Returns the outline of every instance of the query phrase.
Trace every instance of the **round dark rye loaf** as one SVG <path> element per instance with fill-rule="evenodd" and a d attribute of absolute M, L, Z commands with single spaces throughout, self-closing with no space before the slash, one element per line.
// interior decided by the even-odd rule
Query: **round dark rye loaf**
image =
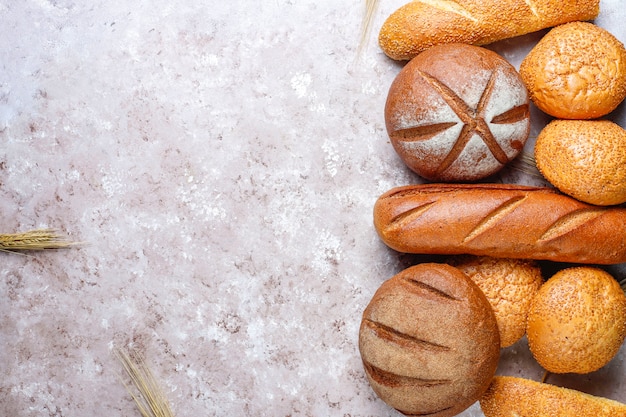
<path fill-rule="evenodd" d="M 487 388 L 495 372 L 499 358 L 500 346 L 499 333 L 494 313 L 486 297 L 474 283 L 458 269 L 446 264 L 426 263 L 408 268 L 382 284 L 363 313 L 359 338 L 359 347 L 367 378 L 377 395 L 390 406 L 407 415 L 446 417 L 457 415 L 478 400 Z"/>

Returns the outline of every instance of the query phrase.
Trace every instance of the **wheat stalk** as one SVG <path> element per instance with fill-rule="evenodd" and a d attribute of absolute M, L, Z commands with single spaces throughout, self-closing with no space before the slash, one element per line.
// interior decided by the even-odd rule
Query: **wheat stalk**
<path fill-rule="evenodd" d="M 174 417 L 167 400 L 151 371 L 142 359 L 136 354 L 131 355 L 120 350 L 116 350 L 116 355 L 122 364 L 126 373 L 130 378 L 135 390 L 131 389 L 125 382 L 124 385 L 134 401 L 142 417 Z"/>
<path fill-rule="evenodd" d="M 23 251 L 35 251 L 51 249 L 63 249 L 78 245 L 80 243 L 69 241 L 51 229 L 37 229 L 25 232 L 9 234 L 0 234 L 0 251 L 10 252 Z"/>
<path fill-rule="evenodd" d="M 526 174 L 542 179 L 544 178 L 536 166 L 535 160 L 533 156 L 525 152 L 521 152 L 519 156 L 512 161 L 511 162 L 511 167 Z"/>
<path fill-rule="evenodd" d="M 363 17 L 361 33 L 360 39 L 357 51 L 357 57 L 361 57 L 360 56 L 367 42 L 369 36 L 374 15 L 376 10 L 378 6 L 378 0 L 366 0 L 366 8 L 365 13 Z"/>

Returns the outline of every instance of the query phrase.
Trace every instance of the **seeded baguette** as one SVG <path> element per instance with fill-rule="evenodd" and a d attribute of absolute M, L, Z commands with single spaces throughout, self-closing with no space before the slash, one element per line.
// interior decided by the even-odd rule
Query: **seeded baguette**
<path fill-rule="evenodd" d="M 599 13 L 599 0 L 415 0 L 401 7 L 391 14 L 383 24 L 379 34 L 379 43 L 383 51 L 391 58 L 397 60 L 410 60 L 421 52 L 434 45 L 446 43 L 460 43 L 483 45 L 537 31 L 543 29 L 574 21 L 593 20 Z"/>
<path fill-rule="evenodd" d="M 395 188 L 380 196 L 374 207 L 374 225 L 383 242 L 393 249 L 405 253 L 450 255 L 465 254 L 508 258 L 546 260 L 561 262 L 595 264 L 614 264 L 626 262 L 626 208 L 617 206 L 605 207 L 593 206 L 564 195 L 551 188 L 496 184 L 422 184 Z"/>
<path fill-rule="evenodd" d="M 626 405 L 616 401 L 601 397 L 590 395 L 579 391 L 517 377 L 503 376 L 496 376 L 485 394 L 480 401 L 481 408 L 486 417 L 534 416 L 543 417 L 626 417 Z"/>

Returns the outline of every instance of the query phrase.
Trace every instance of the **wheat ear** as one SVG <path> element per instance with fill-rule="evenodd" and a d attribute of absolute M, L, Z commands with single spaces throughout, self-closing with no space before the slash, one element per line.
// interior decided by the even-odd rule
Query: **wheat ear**
<path fill-rule="evenodd" d="M 148 367 L 138 354 L 129 354 L 120 350 L 116 350 L 116 355 L 130 379 L 134 390 L 125 383 L 124 385 L 134 401 L 142 417 L 174 417 L 167 400 L 154 376 Z"/>
<path fill-rule="evenodd" d="M 10 252 L 23 251 L 34 251 L 52 249 L 63 249 L 79 245 L 78 242 L 69 241 L 57 233 L 52 229 L 38 229 L 19 233 L 7 234 L 0 234 L 0 251 Z"/>
<path fill-rule="evenodd" d="M 357 58 L 361 56 L 366 44 L 370 33 L 374 15 L 376 10 L 378 6 L 378 0 L 366 0 L 366 6 L 365 13 L 363 17 L 361 32 L 359 43 L 357 51 Z"/>
<path fill-rule="evenodd" d="M 534 156 L 525 152 L 521 152 L 518 157 L 511 161 L 511 167 L 525 174 L 530 175 L 542 179 L 544 178 L 538 169 L 537 169 Z"/>

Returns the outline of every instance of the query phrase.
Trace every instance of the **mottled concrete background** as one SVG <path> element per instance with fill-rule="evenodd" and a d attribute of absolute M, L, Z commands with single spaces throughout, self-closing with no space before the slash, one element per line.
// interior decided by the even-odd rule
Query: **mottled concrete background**
<path fill-rule="evenodd" d="M 388 87 L 401 67 L 384 56 L 376 45 L 377 27 L 403 1 L 382 1 L 374 17 L 374 28 L 360 57 L 356 56 L 365 1 L 307 0 L 229 1 L 24 0 L 0 2 L 0 234 L 49 226 L 86 245 L 78 249 L 21 256 L 0 253 L 0 415 L 16 417 L 47 416 L 138 416 L 118 376 L 123 370 L 111 352 L 114 347 L 132 348 L 143 354 L 163 387 L 177 416 L 397 416 L 372 393 L 364 378 L 356 343 L 361 312 L 382 282 L 415 260 L 384 248 L 373 230 L 371 212 L 375 199 L 391 187 L 420 181 L 399 160 L 387 139 L 382 112 Z M 625 349 L 607 368 L 589 376 L 562 379 L 570 385 L 626 402 Z M 501 372 L 538 378 L 542 375 L 523 342 L 503 351 Z M 618 0 L 602 0 L 603 14 L 598 22 L 626 42 L 625 13 Z M 490 46 L 516 64 L 541 34 Z M 518 169 L 509 169 L 493 181 L 541 182 Z M 624 124 L 623 105 L 612 116 Z M 545 119 L 535 113 L 535 135 Z M 476 405 L 463 415 L 481 416 Z"/>

